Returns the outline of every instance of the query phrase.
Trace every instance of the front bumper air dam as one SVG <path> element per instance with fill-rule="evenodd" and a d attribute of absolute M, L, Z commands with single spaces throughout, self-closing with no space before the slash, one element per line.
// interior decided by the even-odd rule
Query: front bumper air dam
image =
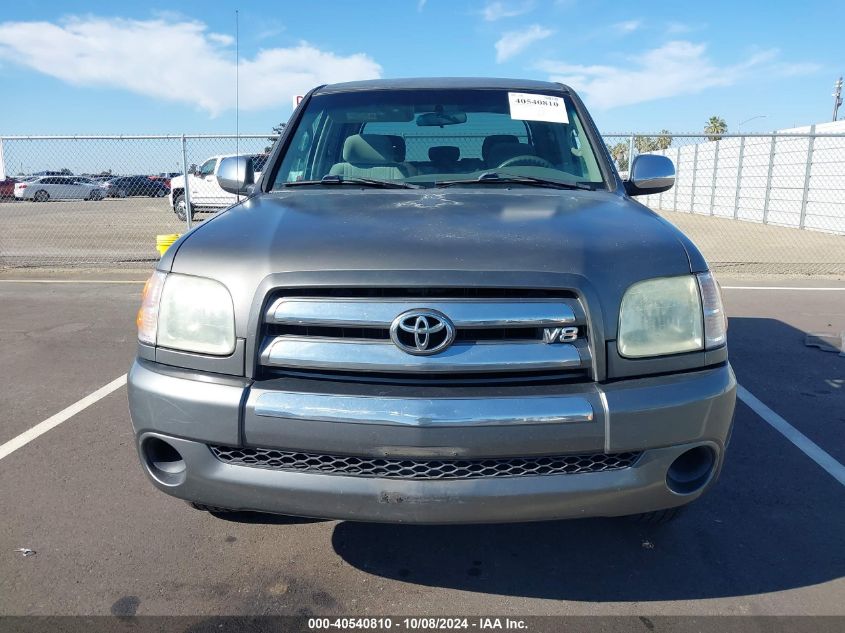
<path fill-rule="evenodd" d="M 363 521 L 407 523 L 478 523 L 528 521 L 633 514 L 687 504 L 712 486 L 720 470 L 733 415 L 736 383 L 729 365 L 681 375 L 624 381 L 602 387 L 608 412 L 597 411 L 594 423 L 606 427 L 605 452 L 643 450 L 639 460 L 629 468 L 591 473 L 424 481 L 360 477 L 274 470 L 222 463 L 212 454 L 207 444 L 240 445 L 239 430 L 250 389 L 248 384 L 228 379 L 225 384 L 157 372 L 155 363 L 134 364 L 129 377 L 130 408 L 139 446 L 154 437 L 165 441 L 180 453 L 184 468 L 177 477 L 156 477 L 141 450 L 143 465 L 156 486 L 172 496 L 211 506 L 302 516 Z M 707 479 L 688 494 L 678 494 L 667 485 L 667 471 L 678 457 L 694 447 L 708 447 L 715 459 Z M 501 428 L 472 427 L 464 444 L 470 445 L 474 433 L 501 432 Z M 517 433 L 531 433 L 532 425 L 513 429 Z M 572 452 L 553 447 L 556 454 Z M 364 430 L 369 424 L 349 425 Z"/>

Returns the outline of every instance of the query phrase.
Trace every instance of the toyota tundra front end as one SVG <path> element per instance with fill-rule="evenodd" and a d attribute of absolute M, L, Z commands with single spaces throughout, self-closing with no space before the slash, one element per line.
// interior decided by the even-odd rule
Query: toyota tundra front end
<path fill-rule="evenodd" d="M 198 507 L 365 521 L 432 523 L 498 522 L 631 515 L 662 521 L 713 485 L 723 464 L 733 416 L 736 382 L 727 358 L 726 320 L 716 282 L 696 247 L 673 226 L 631 198 L 671 188 L 674 172 L 665 156 L 643 155 L 634 159 L 628 182 L 621 181 L 585 107 L 569 88 L 553 83 L 509 80 L 423 79 L 360 82 L 319 87 L 302 100 L 257 182 L 245 158 L 224 159 L 216 177 L 226 191 L 245 194 L 245 201 L 195 227 L 167 251 L 147 284 L 138 318 L 138 355 L 129 374 L 129 402 L 141 463 L 155 486 Z"/>

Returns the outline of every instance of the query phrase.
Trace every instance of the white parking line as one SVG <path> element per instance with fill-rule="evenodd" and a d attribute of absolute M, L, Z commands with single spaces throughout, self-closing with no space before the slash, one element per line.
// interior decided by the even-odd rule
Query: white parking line
<path fill-rule="evenodd" d="M 146 280 L 74 280 L 30 279 L 0 279 L 0 283 L 27 283 L 50 284 L 144 284 Z"/>
<path fill-rule="evenodd" d="M 771 290 L 794 291 L 845 291 L 845 286 L 841 287 L 795 287 L 773 286 L 720 286 L 724 290 Z"/>
<path fill-rule="evenodd" d="M 738 384 L 737 391 L 738 398 L 799 449 L 831 475 L 841 484 L 845 487 L 845 467 L 811 440 L 799 431 L 743 387 Z"/>
<path fill-rule="evenodd" d="M 0 459 L 2 459 L 90 406 L 126 384 L 127 375 L 124 374 L 106 385 L 24 432 L 0 446 Z"/>

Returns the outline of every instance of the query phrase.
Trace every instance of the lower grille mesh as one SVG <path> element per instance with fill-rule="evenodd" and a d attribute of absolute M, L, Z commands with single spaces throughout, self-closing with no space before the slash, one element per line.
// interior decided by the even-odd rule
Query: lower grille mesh
<path fill-rule="evenodd" d="M 219 460 L 229 464 L 282 471 L 294 471 L 351 476 L 403 479 L 466 479 L 588 473 L 622 469 L 632 465 L 642 453 L 636 452 L 583 454 L 539 457 L 442 460 L 362 457 L 318 454 L 259 448 L 239 448 L 213 445 L 209 448 Z"/>

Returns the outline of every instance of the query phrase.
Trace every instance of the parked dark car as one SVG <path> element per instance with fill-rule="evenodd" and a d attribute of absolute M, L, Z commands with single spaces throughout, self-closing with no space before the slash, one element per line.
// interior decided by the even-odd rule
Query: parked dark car
<path fill-rule="evenodd" d="M 162 197 L 168 195 L 169 189 L 162 181 L 152 180 L 146 176 L 131 176 L 127 177 L 118 177 L 105 182 L 102 186 L 106 191 L 107 197 L 121 198 L 132 196 Z"/>
<path fill-rule="evenodd" d="M 0 180 L 0 199 L 9 198 L 14 198 L 14 186 L 17 181 L 13 178 L 7 178 Z"/>

